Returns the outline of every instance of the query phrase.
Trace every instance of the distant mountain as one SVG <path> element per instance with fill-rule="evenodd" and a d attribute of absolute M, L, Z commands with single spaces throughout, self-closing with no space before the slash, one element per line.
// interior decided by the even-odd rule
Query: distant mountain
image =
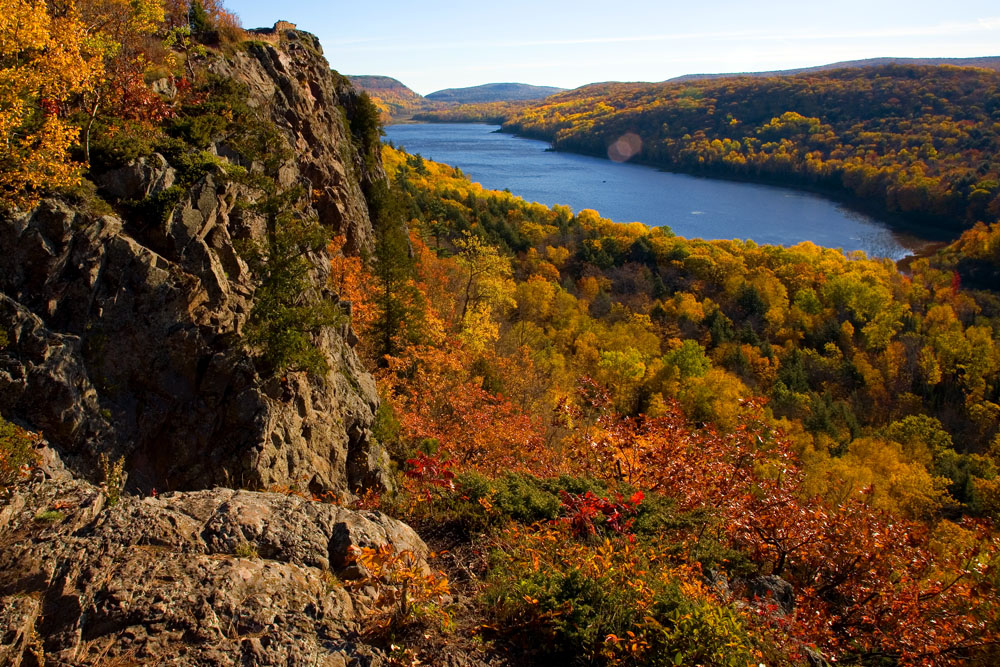
<path fill-rule="evenodd" d="M 423 97 L 395 78 L 376 75 L 347 75 L 353 85 L 367 92 L 381 111 L 384 123 L 398 122 L 436 112 L 447 112 L 471 104 L 490 107 L 485 117 L 494 118 L 508 115 L 498 110 L 497 103 L 504 105 L 504 112 L 509 104 L 540 100 L 566 89 L 515 83 L 495 83 L 466 88 L 457 88 L 438 91 Z"/>
<path fill-rule="evenodd" d="M 765 77 L 789 75 L 845 68 L 858 68 L 882 66 L 890 64 L 932 66 L 939 65 L 948 65 L 960 67 L 976 67 L 1000 71 L 1000 55 L 990 57 L 956 58 L 899 58 L 889 57 L 837 62 L 829 64 L 804 68 L 755 72 L 722 73 L 712 74 L 691 74 L 679 76 L 668 80 L 672 82 L 681 81 L 736 77 L 740 76 Z"/>
<path fill-rule="evenodd" d="M 472 87 L 447 89 L 434 92 L 427 95 L 426 99 L 438 102 L 449 102 L 462 104 L 543 99 L 556 93 L 563 92 L 563 88 L 515 83 L 492 83 Z"/>

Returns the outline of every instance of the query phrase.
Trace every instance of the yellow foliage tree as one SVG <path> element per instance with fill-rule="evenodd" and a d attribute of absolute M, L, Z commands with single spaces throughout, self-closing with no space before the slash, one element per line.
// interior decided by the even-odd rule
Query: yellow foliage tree
<path fill-rule="evenodd" d="M 462 271 L 462 309 L 459 317 L 464 339 L 471 349 L 482 350 L 487 343 L 496 340 L 499 330 L 493 318 L 516 304 L 514 297 L 515 284 L 511 278 L 512 272 L 509 259 L 500 254 L 496 247 L 488 244 L 478 237 L 468 235 L 455 241 L 458 252 L 456 259 Z"/>
<path fill-rule="evenodd" d="M 101 58 L 89 57 L 95 46 L 72 4 L 61 8 L 57 15 L 43 0 L 0 0 L 0 205 L 4 208 L 29 208 L 36 203 L 40 192 L 47 188 L 68 186 L 79 182 L 79 165 L 70 159 L 69 150 L 78 137 L 79 129 L 71 126 L 59 112 L 70 96 L 92 90 L 102 71 Z"/>
<path fill-rule="evenodd" d="M 713 423 L 722 430 L 731 430 L 735 428 L 741 407 L 741 399 L 750 395 L 749 389 L 735 376 L 722 369 L 713 368 L 706 371 L 703 376 L 690 378 L 681 388 L 678 398 L 687 415 L 694 420 Z"/>
<path fill-rule="evenodd" d="M 913 518 L 930 517 L 942 507 L 945 481 L 935 477 L 920 463 L 908 459 L 900 443 L 874 438 L 859 438 L 850 444 L 847 452 L 841 457 L 819 457 L 810 461 L 811 466 L 806 485 L 808 491 L 842 503 L 865 488 L 871 488 L 870 498 L 875 507 Z"/>

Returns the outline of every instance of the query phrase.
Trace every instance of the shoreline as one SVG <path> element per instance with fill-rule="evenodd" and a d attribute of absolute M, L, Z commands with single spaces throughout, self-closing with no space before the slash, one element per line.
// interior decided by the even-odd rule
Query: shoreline
<path fill-rule="evenodd" d="M 889 211 L 873 201 L 856 196 L 845 190 L 828 186 L 785 180 L 778 177 L 760 176 L 756 177 L 721 171 L 686 169 L 676 166 L 667 166 L 653 161 L 632 159 L 625 163 L 639 165 L 664 172 L 712 180 L 754 184 L 775 187 L 817 195 L 836 203 L 851 211 L 869 216 L 886 225 L 891 232 L 909 235 L 927 244 L 951 244 L 972 225 L 956 225 L 939 218 L 926 218 L 922 221 L 900 212 Z M 516 132 L 505 128 L 501 125 L 497 132 L 523 138 L 546 142 L 550 151 L 576 155 L 583 155 L 606 161 L 612 161 L 605 156 L 594 152 L 573 150 L 554 146 L 551 139 L 543 136 Z M 472 123 L 488 125 L 493 123 Z"/>
<path fill-rule="evenodd" d="M 746 176 L 737 174 L 703 170 L 692 170 L 666 166 L 654 162 L 641 160 L 629 160 L 625 164 L 631 164 L 663 172 L 713 181 L 723 181 L 772 187 L 821 197 L 851 212 L 869 217 L 882 224 L 908 254 L 892 261 L 902 270 L 916 259 L 930 257 L 956 240 L 967 227 L 935 225 L 931 222 L 916 221 L 904 214 L 889 211 L 869 200 L 863 199 L 843 190 L 826 186 L 783 180 L 779 178 Z M 396 119 L 389 125 L 478 125 L 497 128 L 492 132 L 547 143 L 546 151 L 596 158 L 606 162 L 613 162 L 605 156 L 592 152 L 572 150 L 553 146 L 551 140 L 543 136 L 512 131 L 495 122 L 477 120 L 445 121 L 416 120 L 408 117 Z"/>

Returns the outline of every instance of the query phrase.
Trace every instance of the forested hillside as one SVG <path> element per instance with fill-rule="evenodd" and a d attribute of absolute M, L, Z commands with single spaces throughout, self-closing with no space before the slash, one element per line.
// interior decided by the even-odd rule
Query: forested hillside
<path fill-rule="evenodd" d="M 676 77 L 668 80 L 674 82 L 699 79 L 720 78 L 730 78 L 743 76 L 762 77 L 784 76 L 848 68 L 875 67 L 889 65 L 912 66 L 939 66 L 944 65 L 958 67 L 972 67 L 996 70 L 1000 70 L 1000 56 L 987 56 L 985 57 L 957 58 L 906 58 L 886 57 L 844 61 L 817 66 L 792 69 L 757 72 L 739 72 L 704 74 L 689 74 Z"/>
<path fill-rule="evenodd" d="M 446 123 L 450 122 L 467 123 L 486 123 L 501 124 L 509 118 L 516 116 L 521 110 L 528 108 L 534 103 L 530 100 L 509 102 L 488 102 L 468 103 L 449 105 L 439 108 L 434 108 L 418 112 L 413 115 L 412 119 L 416 121 Z"/>
<path fill-rule="evenodd" d="M 730 241 L 687 241 L 662 228 L 610 223 L 594 212 L 545 207 L 472 185 L 456 170 L 387 148 L 383 157 L 392 182 L 390 205 L 410 220 L 410 240 L 383 234 L 367 280 L 344 288 L 354 303 L 364 353 L 376 367 L 384 401 L 377 431 L 405 472 L 410 520 L 431 531 L 443 520 L 466 540 L 485 529 L 496 551 L 483 571 L 482 613 L 494 623 L 489 634 L 530 654 L 606 664 L 656 664 L 663 653 L 685 664 L 796 664 L 821 654 L 847 664 L 988 663 L 993 657 L 998 622 L 993 573 L 997 544 L 990 522 L 997 516 L 998 351 L 994 342 L 1000 319 L 994 294 L 963 290 L 952 271 L 924 259 L 905 277 L 892 264 L 805 244 L 785 249 Z M 997 239 L 997 228 L 969 233 L 966 243 Z M 759 602 L 741 608 L 741 595 Z"/>
<path fill-rule="evenodd" d="M 888 66 L 769 78 L 744 77 L 655 84 L 598 84 L 567 92 L 515 114 L 504 123 L 505 130 L 553 141 L 555 148 L 645 162 L 690 172 L 820 187 L 850 195 L 886 211 L 958 229 L 980 220 L 993 222 L 1000 214 L 1000 72 L 968 68 L 912 66 Z"/>
<path fill-rule="evenodd" d="M 399 81 L 391 77 L 372 75 L 349 75 L 348 78 L 354 86 L 366 92 L 377 106 L 384 121 L 389 123 L 392 118 L 404 118 L 433 105 L 428 102 L 424 97 L 416 93 Z"/>
<path fill-rule="evenodd" d="M 475 121 L 498 122 L 526 105 L 531 101 L 541 99 L 565 89 L 514 83 L 483 84 L 479 86 L 441 90 L 425 96 L 418 95 L 396 79 L 390 77 L 366 75 L 348 76 L 355 86 L 368 93 L 379 109 L 384 123 L 431 119 L 445 121 L 454 115 L 469 123 L 472 113 Z"/>

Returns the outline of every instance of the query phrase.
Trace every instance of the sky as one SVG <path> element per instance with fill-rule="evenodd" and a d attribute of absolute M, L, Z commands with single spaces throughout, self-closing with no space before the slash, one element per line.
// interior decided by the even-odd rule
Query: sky
<path fill-rule="evenodd" d="M 395 77 L 418 93 L 497 82 L 515 82 L 571 88 L 599 81 L 660 81 L 684 74 L 777 70 L 874 57 L 971 57 L 1000 55 L 1000 2 L 972 0 L 936 1 L 837 0 L 825 2 L 732 2 L 728 0 L 640 0 L 568 1 L 436 2 L 282 0 L 224 0 L 227 7 L 239 15 L 245 28 L 268 26 L 283 18 L 318 36 L 331 66 L 343 74 L 377 74 Z"/>

